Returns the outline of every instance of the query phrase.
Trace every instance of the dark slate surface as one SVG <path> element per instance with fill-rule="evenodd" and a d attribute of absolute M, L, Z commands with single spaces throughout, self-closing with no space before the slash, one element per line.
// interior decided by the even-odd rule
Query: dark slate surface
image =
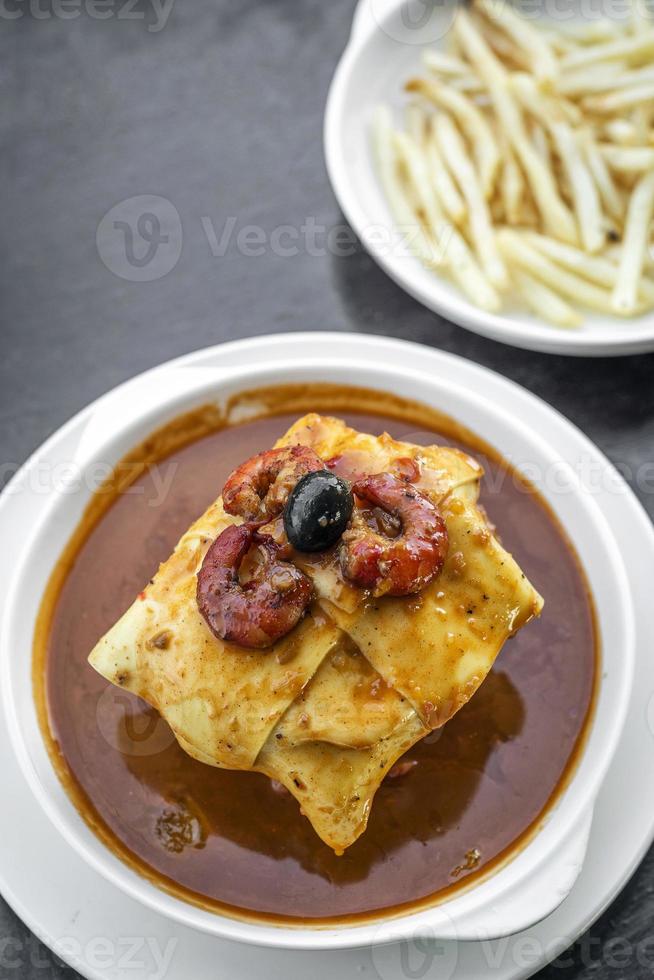
<path fill-rule="evenodd" d="M 565 359 L 519 351 L 488 342 L 438 319 L 401 293 L 345 235 L 326 244 L 326 232 L 343 222 L 327 182 L 321 148 L 322 111 L 331 74 L 348 35 L 354 0 L 177 0 L 162 29 L 150 2 L 128 9 L 123 0 L 94 7 L 85 0 L 55 5 L 9 0 L 0 5 L 0 70 L 3 110 L 0 116 L 0 217 L 1 262 L 0 455 L 3 481 L 41 441 L 87 402 L 133 374 L 176 355 L 224 340 L 278 331 L 329 329 L 404 337 L 463 355 L 507 375 L 546 399 L 581 427 L 625 472 L 652 516 L 653 371 L 654 356 L 609 360 Z M 577 948 L 541 976 L 564 978 L 650 977 L 654 968 L 651 939 L 653 858 L 651 854 L 620 898 Z M 97 226 L 110 207 L 139 195 L 157 195 L 170 201 L 179 216 L 181 231 L 154 207 L 168 240 L 154 260 L 139 267 L 126 265 L 123 231 Z M 57 978 L 74 975 L 39 945 L 0 900 L 0 978 Z M 301 230 L 293 255 L 282 254 L 272 235 L 280 227 L 282 252 L 292 244 L 283 226 Z M 153 281 L 128 281 L 124 271 L 141 278 L 172 264 L 181 244 L 181 256 L 170 272 Z M 147 242 L 134 243 L 135 259 L 146 258 Z M 142 226 L 146 238 L 158 237 L 151 221 Z M 125 204 L 111 218 L 125 220 Z M 111 16 L 101 20 L 91 14 L 100 9 Z M 221 248 L 222 231 L 234 228 Z"/>

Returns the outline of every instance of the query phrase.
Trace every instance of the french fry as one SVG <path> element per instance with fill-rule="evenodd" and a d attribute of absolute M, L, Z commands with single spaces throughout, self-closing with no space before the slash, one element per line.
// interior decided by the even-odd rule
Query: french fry
<path fill-rule="evenodd" d="M 393 145 L 410 183 L 421 213 L 423 214 L 427 229 L 436 241 L 440 243 L 440 231 L 442 230 L 443 218 L 428 172 L 423 156 L 414 140 L 407 133 L 396 131 L 392 134 Z"/>
<path fill-rule="evenodd" d="M 528 272 L 560 295 L 604 314 L 612 314 L 611 294 L 606 290 L 590 283 L 581 277 L 561 268 L 528 244 L 523 237 L 504 228 L 498 234 L 498 243 L 507 260 Z"/>
<path fill-rule="evenodd" d="M 651 239 L 643 261 L 643 269 L 645 274 L 644 281 L 649 282 L 649 276 L 654 277 L 654 239 Z M 622 245 L 617 246 L 615 245 L 607 248 L 606 254 L 608 258 L 614 261 L 618 264 L 620 260 L 622 252 Z"/>
<path fill-rule="evenodd" d="M 500 190 L 507 222 L 513 225 L 520 223 L 522 212 L 523 197 L 525 192 L 525 183 L 523 175 L 517 163 L 508 142 L 504 150 L 504 160 L 500 178 Z"/>
<path fill-rule="evenodd" d="M 619 276 L 619 269 L 617 264 L 609 258 L 601 256 L 590 256 L 580 250 L 533 232 L 528 231 L 522 233 L 526 241 L 539 251 L 567 269 L 598 285 L 610 288 L 617 284 Z M 639 297 L 642 303 L 649 305 L 654 304 L 654 283 L 644 278 L 640 282 L 638 290 Z"/>
<path fill-rule="evenodd" d="M 454 23 L 453 35 L 470 62 L 490 87 L 497 87 L 505 84 L 508 77 L 508 72 L 490 48 L 467 12 L 462 8 L 458 13 Z"/>
<path fill-rule="evenodd" d="M 570 35 L 554 29 L 543 29 L 542 33 L 547 40 L 551 47 L 553 52 L 558 56 L 569 53 L 573 50 L 577 49 L 579 42 L 575 35 Z"/>
<path fill-rule="evenodd" d="M 621 259 L 619 266 L 618 280 L 615 285 L 612 297 L 612 307 L 619 315 L 628 315 L 635 312 L 638 302 L 638 285 L 642 270 L 648 242 L 648 234 L 654 211 L 654 171 L 644 176 L 637 184 L 631 196 L 628 207 Z"/>
<path fill-rule="evenodd" d="M 441 75 L 455 77 L 469 74 L 470 69 L 468 64 L 460 59 L 434 49 L 424 49 L 422 56 L 423 63 L 429 70 Z"/>
<path fill-rule="evenodd" d="M 450 259 L 449 266 L 451 275 L 470 299 L 473 304 L 491 313 L 499 312 L 502 303 L 497 292 L 485 276 L 474 257 L 463 237 L 451 225 L 450 250 Z"/>
<path fill-rule="evenodd" d="M 587 251 L 594 253 L 599 251 L 605 243 L 604 223 L 598 191 L 592 176 L 582 157 L 571 129 L 566 123 L 552 123 L 550 128 L 557 150 L 565 168 L 570 185 L 582 242 Z"/>
<path fill-rule="evenodd" d="M 654 147 L 624 147 L 603 143 L 599 143 L 598 147 L 605 160 L 613 170 L 626 174 L 637 174 L 654 169 Z"/>
<path fill-rule="evenodd" d="M 511 88 L 525 109 L 526 109 L 546 127 L 552 121 L 565 121 L 574 126 L 578 125 L 582 119 L 582 113 L 578 106 L 563 97 L 559 96 L 556 100 L 544 94 L 534 78 L 525 72 L 519 72 L 512 75 L 510 81 Z"/>
<path fill-rule="evenodd" d="M 418 146 L 424 146 L 427 135 L 427 117 L 421 105 L 411 102 L 406 106 L 405 113 L 405 120 L 406 130 L 408 134 Z"/>
<path fill-rule="evenodd" d="M 550 132 L 565 171 L 569 185 L 583 245 L 590 252 L 598 252 L 605 242 L 604 225 L 599 196 L 594 180 L 580 153 L 572 130 L 569 123 L 556 114 L 555 110 L 539 92 L 532 78 L 522 74 L 512 77 L 512 86 L 526 109 L 533 113 Z"/>
<path fill-rule="evenodd" d="M 531 137 L 534 147 L 545 165 L 551 169 L 551 153 L 547 135 L 544 127 L 535 121 L 531 127 Z"/>
<path fill-rule="evenodd" d="M 589 112 L 607 114 L 614 114 L 645 104 L 651 104 L 654 100 L 654 80 L 646 83 L 610 92 L 601 96 L 584 98 L 583 105 Z"/>
<path fill-rule="evenodd" d="M 479 97 L 484 96 L 486 92 L 483 82 L 476 75 L 470 74 L 456 77 L 450 80 L 449 84 L 451 85 L 452 89 L 467 95 L 473 95 Z M 475 104 L 479 105 L 479 99 L 478 97 Z"/>
<path fill-rule="evenodd" d="M 654 143 L 654 134 L 652 125 L 652 121 L 654 113 L 654 104 L 650 103 L 648 104 L 642 103 L 633 110 L 632 117 L 634 125 L 637 131 L 637 136 L 639 144 L 643 145 Z"/>
<path fill-rule="evenodd" d="M 466 54 L 486 83 L 498 118 L 523 168 L 543 222 L 549 233 L 575 245 L 578 240 L 577 229 L 572 215 L 560 196 L 551 170 L 544 164 L 529 141 L 521 111 L 508 89 L 508 74 L 484 41 L 465 10 L 460 10 L 454 24 L 454 32 Z"/>
<path fill-rule="evenodd" d="M 451 117 L 442 113 L 435 121 L 435 133 L 440 152 L 467 203 L 470 235 L 482 267 L 490 282 L 495 286 L 503 290 L 508 284 L 507 271 L 496 244 L 489 210 L 478 178 L 461 137 Z"/>
<path fill-rule="evenodd" d="M 595 127 L 596 132 L 604 139 L 619 146 L 631 147 L 641 145 L 641 138 L 638 128 L 632 120 L 624 118 L 611 118 L 607 120 L 597 121 Z"/>
<path fill-rule="evenodd" d="M 592 46 L 580 51 L 576 51 L 564 56 L 561 60 L 560 66 L 563 71 L 570 71 L 596 64 L 618 60 L 623 60 L 637 63 L 651 58 L 654 54 L 654 32 L 644 32 L 641 36 L 630 36 Z"/>
<path fill-rule="evenodd" d="M 414 193 L 421 209 L 425 214 L 430 236 L 438 246 L 438 263 L 446 266 L 454 278 L 475 303 L 490 312 L 498 310 L 500 306 L 499 295 L 479 267 L 462 236 L 443 216 L 429 180 L 422 156 L 409 136 L 403 133 L 394 132 L 392 138 L 401 161 L 404 165 Z"/>
<path fill-rule="evenodd" d="M 410 80 L 405 87 L 408 92 L 416 93 L 453 115 L 463 130 L 474 150 L 476 163 L 485 197 L 489 197 L 493 190 L 500 161 L 500 154 L 492 130 L 480 111 L 465 95 L 435 80 L 416 78 Z"/>
<path fill-rule="evenodd" d="M 557 293 L 521 268 L 514 268 L 512 272 L 512 278 L 527 306 L 537 315 L 558 327 L 567 328 L 577 328 L 582 322 L 582 316 L 576 311 Z"/>
<path fill-rule="evenodd" d="M 556 88 L 559 93 L 570 98 L 578 97 L 595 92 L 602 92 L 613 89 L 619 79 L 628 73 L 624 62 L 616 61 L 611 63 L 596 65 L 574 72 L 560 75 L 556 83 Z"/>
<path fill-rule="evenodd" d="M 570 41 L 574 40 L 579 45 L 592 45 L 614 40 L 616 33 L 626 34 L 627 28 L 615 23 L 615 19 L 603 18 L 584 23 L 568 26 L 563 36 Z"/>
<path fill-rule="evenodd" d="M 477 24 L 479 31 L 490 48 L 506 67 L 512 70 L 524 70 L 528 67 L 527 55 L 507 34 L 498 29 L 488 20 L 479 20 Z"/>
<path fill-rule="evenodd" d="M 514 43 L 525 55 L 536 77 L 541 81 L 553 81 L 559 73 L 558 62 L 547 40 L 522 17 L 513 11 L 510 5 L 504 2 L 499 3 L 495 0 L 478 0 L 476 7 L 497 27 L 508 35 Z"/>
<path fill-rule="evenodd" d="M 408 247 L 422 262 L 431 267 L 438 267 L 444 264 L 437 243 L 430 241 L 407 199 L 397 175 L 397 159 L 393 144 L 393 129 L 390 111 L 381 105 L 376 111 L 373 121 L 373 144 L 378 174 L 399 233 L 403 236 Z"/>
<path fill-rule="evenodd" d="M 620 62 L 599 65 L 580 73 L 561 77 L 557 84 L 558 91 L 565 95 L 579 97 L 595 93 L 610 92 L 616 92 L 654 82 L 654 66 L 630 70 L 626 70 L 624 63 Z"/>
<path fill-rule="evenodd" d="M 589 169 L 596 183 L 601 200 L 608 214 L 618 222 L 622 222 L 625 208 L 623 200 L 604 159 L 591 133 L 585 132 L 580 139 Z"/>
<path fill-rule="evenodd" d="M 458 189 L 442 159 L 435 133 L 430 125 L 427 143 L 427 161 L 432 181 L 443 211 L 456 225 L 460 225 L 465 219 L 467 215 L 467 207 Z"/>

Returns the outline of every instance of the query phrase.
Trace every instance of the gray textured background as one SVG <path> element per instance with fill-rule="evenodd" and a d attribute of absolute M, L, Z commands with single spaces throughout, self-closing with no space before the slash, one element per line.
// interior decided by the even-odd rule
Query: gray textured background
<path fill-rule="evenodd" d="M 128 11 L 123 0 L 108 0 L 109 19 L 97 20 L 81 3 L 50 8 L 45 0 L 30 12 L 28 0 L 6 0 L 0 7 L 0 73 L 3 97 L 0 127 L 1 262 L 0 455 L 3 480 L 56 428 L 90 400 L 137 372 L 183 352 L 228 339 L 285 330 L 331 329 L 402 337 L 455 352 L 499 371 L 545 398 L 583 429 L 635 483 L 638 468 L 654 459 L 654 356 L 609 360 L 564 359 L 518 351 L 480 339 L 435 317 L 400 292 L 359 249 L 350 249 L 345 238 L 325 251 L 325 234 L 293 256 L 277 255 L 268 236 L 282 225 L 300 229 L 307 219 L 328 230 L 343 222 L 327 181 L 321 150 L 322 113 L 329 80 L 349 31 L 355 0 L 176 0 L 167 24 L 159 31 L 149 2 Z M 564 962 L 550 967 L 540 976 L 563 978 L 650 977 L 654 971 L 651 931 L 654 858 L 651 854 L 621 897 Z M 111 272 L 100 259 L 95 234 L 102 216 L 118 202 L 143 194 L 162 196 L 173 204 L 182 219 L 181 256 L 173 271 L 153 282 L 130 282 Z M 28 939 L 27 931 L 0 899 L 0 978 L 55 978 L 74 975 L 35 943 L 26 945 L 19 967 L 8 969 L 1 955 L 8 939 Z M 268 238 L 261 255 L 249 255 L 236 234 L 251 224 Z M 224 255 L 213 255 L 205 229 L 220 235 L 229 217 L 236 223 Z M 121 241 L 100 239 L 100 250 L 115 267 Z M 652 489 L 635 486 L 651 517 L 654 512 Z M 6 11 L 22 14 L 9 21 Z"/>

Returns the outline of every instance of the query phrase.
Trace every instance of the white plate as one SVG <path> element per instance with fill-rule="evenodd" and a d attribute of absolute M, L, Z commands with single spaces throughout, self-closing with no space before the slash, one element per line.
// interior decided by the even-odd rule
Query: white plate
<path fill-rule="evenodd" d="M 647 611 L 650 604 L 648 571 L 654 559 L 654 531 L 634 497 L 605 460 L 600 473 L 592 472 L 597 502 L 621 541 L 635 603 L 640 613 L 637 642 L 637 677 L 627 722 L 618 751 L 598 801 L 587 862 L 572 893 L 556 913 L 527 932 L 507 940 L 483 943 L 442 943 L 426 951 L 422 943 L 349 951 L 293 953 L 241 946 L 192 931 L 140 906 L 92 871 L 61 838 L 38 808 L 8 748 L 4 717 L 0 716 L 0 764 L 8 791 L 0 809 L 0 886 L 7 900 L 41 938 L 84 975 L 106 979 L 122 976 L 151 977 L 157 973 L 153 949 L 163 954 L 170 939 L 177 941 L 166 980 L 222 976 L 227 980 L 300 976 L 310 970 L 314 978 L 361 975 L 391 980 L 409 976 L 408 965 L 430 978 L 466 980 L 491 974 L 499 980 L 529 976 L 577 937 L 609 903 L 637 865 L 654 834 L 654 781 L 651 777 L 654 746 L 651 727 L 654 668 Z M 573 465 L 590 458 L 603 459 L 585 437 L 548 406 L 519 387 L 486 370 L 455 357 L 413 345 L 370 337 L 315 335 L 284 335 L 242 342 L 193 354 L 176 363 L 207 367 L 249 354 L 261 360 L 276 356 L 301 357 L 318 343 L 344 346 L 354 355 L 410 366 L 418 360 L 423 368 L 446 374 L 521 417 L 560 449 L 561 457 Z M 0 503 L 0 533 L 5 546 L 0 556 L 0 608 L 13 572 L 12 556 L 20 547 L 23 527 L 37 520 L 43 506 L 42 473 L 74 457 L 90 414 L 88 409 L 65 426 L 38 451 L 8 488 Z M 130 937 L 140 944 L 128 964 Z"/>
<path fill-rule="evenodd" d="M 589 356 L 624 355 L 654 350 L 654 313 L 628 321 L 586 312 L 584 325 L 576 330 L 562 330 L 521 312 L 492 315 L 475 307 L 451 283 L 428 270 L 396 243 L 388 242 L 388 231 L 393 223 L 373 166 L 370 147 L 370 120 L 377 104 L 402 105 L 402 82 L 420 70 L 420 56 L 423 45 L 441 46 L 453 19 L 456 0 L 428 4 L 421 0 L 360 0 L 351 37 L 332 80 L 325 113 L 324 140 L 327 168 L 336 197 L 350 225 L 375 260 L 405 290 L 431 310 L 472 331 L 513 346 L 553 353 Z"/>

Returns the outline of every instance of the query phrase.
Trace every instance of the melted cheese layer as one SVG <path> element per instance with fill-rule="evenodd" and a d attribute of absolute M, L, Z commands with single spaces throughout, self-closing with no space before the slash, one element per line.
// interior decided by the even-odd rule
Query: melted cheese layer
<path fill-rule="evenodd" d="M 266 651 L 252 651 L 218 640 L 209 630 L 196 604 L 196 576 L 212 540 L 235 519 L 224 513 L 220 497 L 185 534 L 145 590 L 90 654 L 90 663 L 110 681 L 142 697 L 161 712 L 186 752 L 209 765 L 262 772 L 289 788 L 322 840 L 340 854 L 364 831 L 375 794 L 388 770 L 411 745 L 445 722 L 473 695 L 488 673 L 504 642 L 542 608 L 542 600 L 509 554 L 501 547 L 476 503 L 482 470 L 468 455 L 450 447 L 423 447 L 354 431 L 339 420 L 311 414 L 297 421 L 277 445 L 307 444 L 349 479 L 365 473 L 394 472 L 406 475 L 441 508 L 451 543 L 443 573 L 418 596 L 374 599 L 342 577 L 336 549 L 319 557 L 296 556 L 297 564 L 312 578 L 315 598 L 304 620 L 288 635 Z M 281 534 L 280 521 L 270 530 Z"/>

